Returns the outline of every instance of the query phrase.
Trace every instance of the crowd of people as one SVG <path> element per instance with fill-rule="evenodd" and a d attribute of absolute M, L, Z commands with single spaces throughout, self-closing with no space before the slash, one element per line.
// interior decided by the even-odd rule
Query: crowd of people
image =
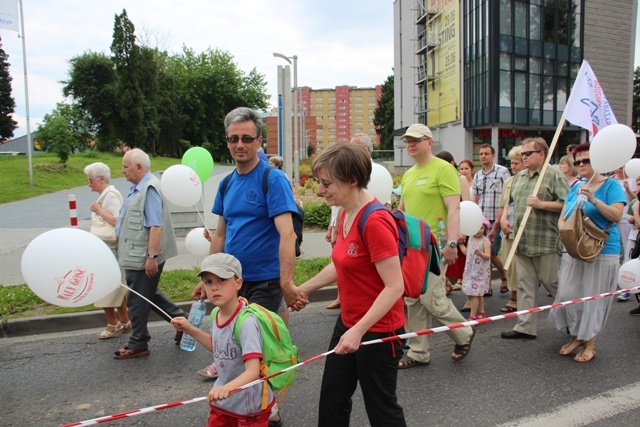
<path fill-rule="evenodd" d="M 484 298 L 492 296 L 491 271 L 495 266 L 500 278 L 499 293 L 509 293 L 509 302 L 499 310 L 506 313 L 537 307 L 540 285 L 559 302 L 614 290 L 621 259 L 628 259 L 639 229 L 638 183 L 617 170 L 610 178 L 591 168 L 588 142 L 571 148 L 556 166 L 546 168 L 539 191 L 533 194 L 550 149 L 543 138 L 528 138 L 508 153 L 511 170 L 497 164 L 494 146 L 486 143 L 479 148 L 480 169 L 475 174 L 473 161 L 463 159 L 458 166 L 449 152 L 432 153 L 434 142 L 431 130 L 423 124 L 410 125 L 402 136 L 415 165 L 405 172 L 397 189 L 398 209 L 424 220 L 433 231 L 444 220 L 448 238 L 440 253 L 442 274 L 430 273 L 426 292 L 418 298 L 403 297 L 403 278 L 398 250 L 398 231 L 392 216 L 384 209 L 371 212 L 362 228 L 358 226 L 365 208 L 378 200 L 367 190 L 372 172 L 371 137 L 356 134 L 349 144 L 333 144 L 314 159 L 311 172 L 318 183 L 318 192 L 332 208 L 333 216 L 326 238 L 333 248 L 330 263 L 320 272 L 297 288 L 293 282 L 296 238 L 291 219 L 297 208 L 289 178 L 282 172 L 282 157 L 265 158 L 261 149 L 263 120 L 255 110 L 237 107 L 225 117 L 227 147 L 237 167 L 219 188 L 211 211 L 219 217 L 215 231 L 204 230 L 212 254 L 204 260 L 192 296 L 219 306 L 209 334 L 190 326 L 186 314 L 157 289 L 165 261 L 178 253 L 171 218 L 157 178 L 150 172 L 150 157 L 139 148 L 126 151 L 121 172 L 132 185 L 125 199 L 109 183 L 110 169 L 100 162 L 85 168 L 90 188 L 101 196 L 91 205 L 92 223 L 101 228 L 106 223 L 114 237 L 107 239 L 123 270 L 123 283 L 136 292 L 126 296 L 122 289 L 102 301 L 108 325 L 97 337 L 103 340 L 130 331 L 128 343 L 112 356 L 121 360 L 149 355 L 148 313 L 153 309 L 176 327 L 176 344 L 186 331 L 213 354 L 213 361 L 197 374 L 216 381 L 209 395 L 211 410 L 208 426 L 237 425 L 281 426 L 282 420 L 271 391 L 253 387 L 233 396 L 230 391 L 259 377 L 261 327 L 253 320 L 242 324 L 238 343 L 233 333 L 238 313 L 254 302 L 280 315 L 286 324 L 291 312 L 305 309 L 311 293 L 327 285 L 338 283 L 338 299 L 327 308 L 341 308 L 330 340 L 321 387 L 318 416 L 318 426 L 349 425 L 352 397 L 359 383 L 371 426 L 405 426 L 404 414 L 396 395 L 398 370 L 429 365 L 433 343 L 429 334 L 411 338 L 406 343 L 396 340 L 360 348 L 360 342 L 431 328 L 434 318 L 445 326 L 466 321 L 461 312 L 469 312 L 469 321 L 486 317 Z M 584 364 L 596 357 L 595 342 L 605 324 L 612 305 L 611 297 L 553 309 L 548 318 L 554 327 L 569 334 L 569 340 L 558 352 Z M 573 213 L 579 195 L 588 199 L 583 211 L 602 229 L 613 223 L 604 248 L 592 264 L 558 253 L 558 227 Z M 460 202 L 470 200 L 478 204 L 484 216 L 481 227 L 471 237 L 460 234 Z M 457 363 L 469 355 L 476 330 L 469 326 L 446 331 L 454 346 L 450 357 Z M 536 339 L 540 313 L 520 315 L 512 329 L 501 333 L 503 339 Z M 502 258 L 511 252 L 519 229 L 521 233 L 512 265 L 505 270 Z M 462 291 L 468 299 L 459 310 L 448 296 L 453 291 Z M 225 357 L 229 348 L 235 348 L 234 358 Z M 640 316 L 640 307 L 630 312 Z"/>

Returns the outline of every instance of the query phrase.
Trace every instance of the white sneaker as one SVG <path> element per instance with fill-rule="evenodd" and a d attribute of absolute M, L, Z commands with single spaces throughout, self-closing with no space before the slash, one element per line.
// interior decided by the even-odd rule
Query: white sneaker
<path fill-rule="evenodd" d="M 630 298 L 630 293 L 626 292 L 618 295 L 617 300 L 620 302 L 624 302 L 629 300 Z"/>

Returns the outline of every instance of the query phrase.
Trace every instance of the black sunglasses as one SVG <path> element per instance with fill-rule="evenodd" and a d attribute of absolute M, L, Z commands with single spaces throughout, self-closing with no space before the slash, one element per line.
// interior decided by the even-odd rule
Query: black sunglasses
<path fill-rule="evenodd" d="M 240 137 L 236 135 L 234 135 L 226 137 L 227 142 L 232 144 L 236 144 L 240 141 L 244 144 L 249 144 L 254 142 L 255 140 L 259 138 L 260 137 L 254 137 L 246 135 Z"/>
<path fill-rule="evenodd" d="M 534 153 L 538 153 L 542 151 L 543 150 L 531 150 L 529 151 L 523 151 L 521 154 L 522 157 L 526 156 L 526 157 L 530 156 Z"/>
<path fill-rule="evenodd" d="M 586 159 L 578 160 L 574 161 L 573 163 L 574 167 L 577 167 L 581 165 L 581 164 L 588 165 L 591 163 L 590 158 L 584 158 Z"/>

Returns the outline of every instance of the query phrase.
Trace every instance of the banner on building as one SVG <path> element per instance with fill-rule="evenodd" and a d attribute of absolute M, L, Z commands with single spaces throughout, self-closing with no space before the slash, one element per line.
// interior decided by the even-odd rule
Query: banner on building
<path fill-rule="evenodd" d="M 19 32 L 18 15 L 18 7 L 17 0 L 0 0 L 0 29 L 6 29 L 14 31 Z"/>
<path fill-rule="evenodd" d="M 435 1 L 431 0 L 430 10 L 434 9 L 437 13 L 429 22 L 427 28 L 429 40 L 434 37 L 436 46 L 428 52 L 427 74 L 434 79 L 427 84 L 427 101 L 428 115 L 427 122 L 430 127 L 460 120 L 461 116 L 460 99 L 460 1 L 444 0 Z"/>
<path fill-rule="evenodd" d="M 589 133 L 590 140 L 600 130 L 605 127 L 612 124 L 618 124 L 615 116 L 600 84 L 589 64 L 585 59 L 583 61 L 573 86 L 563 114 L 568 121 L 575 125 L 586 129 Z"/>

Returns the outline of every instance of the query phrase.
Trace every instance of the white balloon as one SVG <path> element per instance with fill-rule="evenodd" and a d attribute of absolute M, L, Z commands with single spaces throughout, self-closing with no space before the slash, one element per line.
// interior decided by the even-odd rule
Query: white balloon
<path fill-rule="evenodd" d="M 476 203 L 469 201 L 462 201 L 460 204 L 460 233 L 469 236 L 476 234 L 480 229 L 483 222 L 484 216 L 480 207 Z"/>
<path fill-rule="evenodd" d="M 204 227 L 199 227 L 191 230 L 187 235 L 185 239 L 185 244 L 188 251 L 193 255 L 197 256 L 208 255 L 210 247 L 210 243 L 204 236 Z"/>
<path fill-rule="evenodd" d="M 630 160 L 626 163 L 625 169 L 624 169 L 627 176 L 631 178 L 636 179 L 640 176 L 640 159 L 635 158 Z"/>
<path fill-rule="evenodd" d="M 636 140 L 635 135 L 632 129 L 625 125 L 619 124 L 614 124 L 605 127 L 596 134 L 593 139 L 590 146 L 589 155 L 593 169 L 598 172 L 603 173 L 610 172 L 625 165 L 634 155 L 636 148 Z"/>
<path fill-rule="evenodd" d="M 60 228 L 45 232 L 31 241 L 24 251 L 21 261 L 22 275 L 30 289 L 40 298 L 54 305 L 66 307 L 78 307 L 92 304 L 113 292 L 121 284 L 121 273 L 118 263 L 109 247 L 99 238 L 88 232 L 74 228 Z"/>
<path fill-rule="evenodd" d="M 390 200 L 393 188 L 393 180 L 389 171 L 383 166 L 374 162 L 372 165 L 371 179 L 366 189 L 379 200 L 383 204 Z"/>
<path fill-rule="evenodd" d="M 640 286 L 640 259 L 632 259 L 624 263 L 620 268 L 618 272 L 618 284 L 621 289 L 633 288 L 639 286 Z M 638 293 L 638 291 L 634 291 L 633 293 Z"/>
<path fill-rule="evenodd" d="M 192 169 L 185 165 L 172 165 L 163 172 L 161 179 L 161 186 L 162 194 L 172 203 L 181 207 L 191 207 L 196 205 L 202 196 L 202 188 L 201 181 L 197 173 Z"/>

